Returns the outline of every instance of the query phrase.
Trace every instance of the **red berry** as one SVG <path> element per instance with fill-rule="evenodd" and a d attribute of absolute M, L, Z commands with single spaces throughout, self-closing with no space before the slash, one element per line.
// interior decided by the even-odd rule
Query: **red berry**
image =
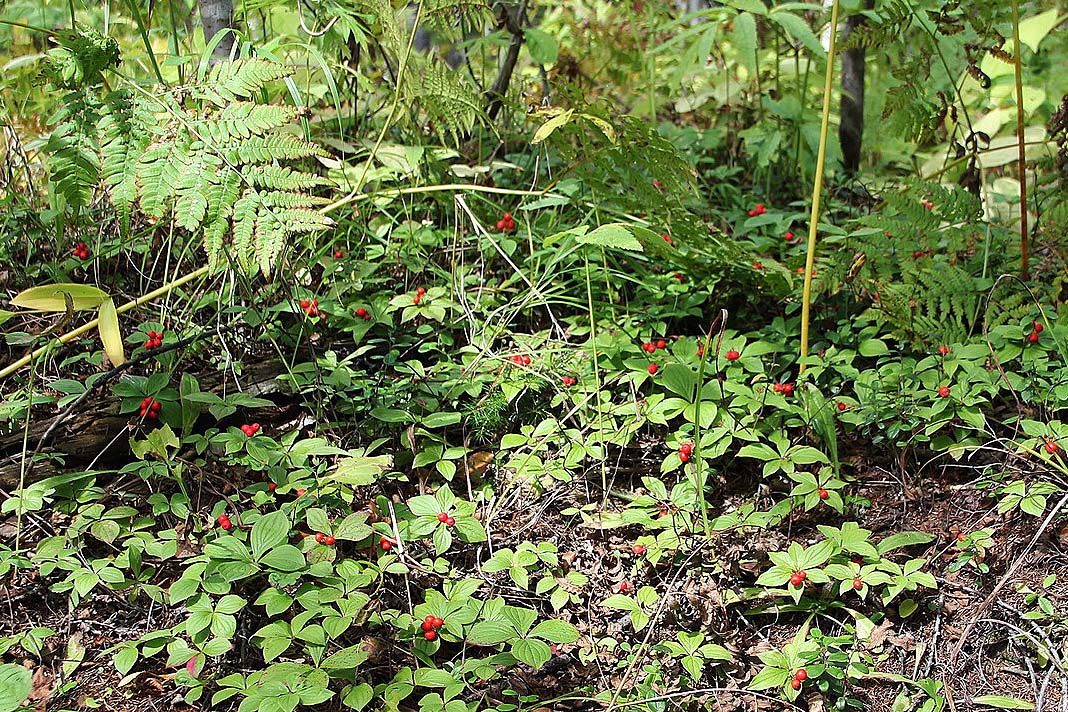
<path fill-rule="evenodd" d="M 152 419 L 157 419 L 158 417 L 158 412 L 154 410 L 149 410 L 145 415 L 147 418 Z"/>
<path fill-rule="evenodd" d="M 672 238 L 666 233 L 662 233 L 661 237 L 669 244 L 672 244 Z"/>
<path fill-rule="evenodd" d="M 530 356 L 528 355 L 523 355 L 522 358 L 523 365 L 530 365 L 532 360 Z"/>
<path fill-rule="evenodd" d="M 806 571 L 800 569 L 797 573 L 800 578 L 802 581 L 806 579 L 807 579 L 807 575 Z"/>
<path fill-rule="evenodd" d="M 1027 339 L 1030 343 L 1034 343 L 1038 342 L 1040 337 L 1038 332 L 1033 332 L 1028 335 Z"/>
<path fill-rule="evenodd" d="M 672 276 L 680 282 L 680 284 L 685 282 L 685 277 L 682 273 L 677 272 Z"/>
<path fill-rule="evenodd" d="M 807 680 L 808 675 L 806 668 L 799 668 L 795 674 L 795 679 L 801 681 Z"/>
<path fill-rule="evenodd" d="M 853 590 L 859 590 L 863 588 L 863 581 L 859 578 L 855 578 L 852 583 Z"/>
<path fill-rule="evenodd" d="M 224 530 L 229 531 L 232 527 L 232 523 L 228 518 L 220 523 L 220 527 Z"/>
<path fill-rule="evenodd" d="M 762 263 L 758 262 L 754 262 L 753 264 L 753 268 L 757 270 L 761 270 L 764 268 L 763 267 Z"/>
<path fill-rule="evenodd" d="M 324 539 L 324 543 L 328 546 L 334 546 L 336 542 L 335 537 L 327 535 Z"/>
<path fill-rule="evenodd" d="M 268 489 L 271 491 L 275 491 L 277 488 L 277 484 L 271 481 L 268 485 Z"/>
<path fill-rule="evenodd" d="M 658 369 L 658 365 L 654 363 L 651 363 L 648 368 L 648 372 L 650 375 L 654 375 L 657 373 Z"/>
<path fill-rule="evenodd" d="M 437 636 L 437 632 L 433 630 L 429 630 L 423 633 L 424 637 L 427 641 L 431 641 L 435 640 Z"/>
<path fill-rule="evenodd" d="M 392 548 L 392 544 L 391 540 L 385 537 L 380 537 L 380 547 L 384 550 L 388 551 Z"/>
<path fill-rule="evenodd" d="M 295 491 L 295 495 L 298 497 L 302 496 L 306 493 L 306 489 L 304 488 L 300 488 Z"/>
<path fill-rule="evenodd" d="M 629 587 L 629 583 L 625 580 L 624 580 L 619 583 L 618 587 L 620 592 L 622 592 L 627 591 Z"/>
<path fill-rule="evenodd" d="M 575 385 L 576 379 L 570 376 L 564 375 L 561 380 L 564 387 L 569 387 Z"/>
<path fill-rule="evenodd" d="M 506 223 L 502 220 L 498 220 L 496 224 L 497 229 L 503 231 L 505 228 Z"/>
<path fill-rule="evenodd" d="M 751 209 L 748 211 L 748 215 L 751 217 L 753 217 L 757 215 L 757 211 Z"/>
<path fill-rule="evenodd" d="M 366 317 L 368 314 L 366 308 L 361 307 L 356 309 L 356 315 L 360 317 Z"/>
<path fill-rule="evenodd" d="M 766 213 L 766 208 L 764 204 L 762 203 L 758 203 L 756 207 L 756 211 L 758 214 L 762 214 Z"/>
<path fill-rule="evenodd" d="M 301 300 L 300 303 L 300 307 L 303 309 L 307 310 L 310 306 L 310 302 L 307 300 Z"/>
<path fill-rule="evenodd" d="M 642 556 L 646 554 L 647 549 L 645 545 L 639 544 L 634 544 L 632 547 L 632 553 L 637 556 Z"/>
<path fill-rule="evenodd" d="M 918 259 L 923 256 L 924 253 L 921 251 L 914 251 L 912 255 L 913 259 Z"/>
<path fill-rule="evenodd" d="M 694 447 L 693 443 L 689 442 L 685 442 L 680 444 L 679 448 L 680 452 L 684 452 L 688 454 L 692 453 L 693 447 Z"/>
<path fill-rule="evenodd" d="M 704 354 L 704 346 L 700 344 L 697 351 L 697 356 L 701 358 Z"/>
<path fill-rule="evenodd" d="M 729 361 L 734 361 L 740 359 L 740 353 L 736 350 L 731 349 L 727 352 L 725 357 Z"/>
<path fill-rule="evenodd" d="M 956 538 L 959 543 L 964 543 L 966 539 L 966 534 L 962 532 L 961 532 L 957 534 Z"/>
<path fill-rule="evenodd" d="M 437 617 L 433 617 L 432 624 L 435 628 L 439 628 L 443 626 L 444 622 L 442 618 Z"/>
<path fill-rule="evenodd" d="M 320 533 L 316 533 L 314 538 L 317 543 L 323 543 L 325 536 L 323 533 L 319 532 Z"/>
<path fill-rule="evenodd" d="M 797 690 L 799 690 L 802 686 L 802 684 L 800 680 L 795 679 L 791 681 L 791 685 L 792 689 Z"/>
<path fill-rule="evenodd" d="M 418 304 L 421 302 L 422 296 L 421 294 L 416 294 L 413 298 L 413 304 Z"/>
<path fill-rule="evenodd" d="M 450 516 L 449 516 L 445 522 L 448 527 L 451 527 L 455 525 L 455 521 L 454 517 Z"/>
<path fill-rule="evenodd" d="M 847 410 L 848 407 L 846 403 L 842 402 L 838 402 L 836 406 L 839 411 L 843 411 Z"/>
<path fill-rule="evenodd" d="M 442 523 L 446 522 L 449 517 L 449 515 L 445 512 L 440 512 L 437 516 L 438 521 Z"/>
<path fill-rule="evenodd" d="M 661 339 L 656 342 L 656 348 L 659 349 L 665 349 L 667 345 L 665 340 Z"/>
<path fill-rule="evenodd" d="M 794 234 L 789 231 L 785 233 L 785 240 L 790 241 L 794 240 Z"/>
<path fill-rule="evenodd" d="M 937 393 L 939 397 L 944 398 L 949 397 L 950 393 L 950 387 L 943 385 L 938 389 Z"/>
<path fill-rule="evenodd" d="M 338 250 L 334 252 L 334 258 L 339 259 L 341 259 L 344 255 L 343 251 L 339 250 Z"/>
<path fill-rule="evenodd" d="M 1034 322 L 1033 324 L 1033 328 L 1034 332 L 1038 333 L 1042 332 L 1044 327 L 1042 326 L 1044 325 L 1039 322 Z"/>
<path fill-rule="evenodd" d="M 948 347 L 944 345 L 939 345 L 938 350 L 939 354 L 943 356 L 947 355 L 949 353 L 949 349 Z"/>
<path fill-rule="evenodd" d="M 825 500 L 829 498 L 830 492 L 826 489 L 822 488 L 818 490 L 818 495 L 821 500 Z"/>
<path fill-rule="evenodd" d="M 688 452 L 681 451 L 677 453 L 680 461 L 684 463 L 689 461 L 691 458 L 691 454 Z"/>
<path fill-rule="evenodd" d="M 217 518 L 217 522 L 221 524 L 222 523 L 229 520 L 229 518 L 227 514 L 223 513 L 224 514 L 220 514 Z"/>
<path fill-rule="evenodd" d="M 655 352 L 656 348 L 654 344 L 649 342 L 644 342 L 641 347 L 645 352 L 651 353 Z"/>
<path fill-rule="evenodd" d="M 782 393 L 787 396 L 793 395 L 794 391 L 794 384 L 790 383 L 783 383 L 782 386 Z"/>
<path fill-rule="evenodd" d="M 157 401 L 153 401 L 150 406 L 150 410 L 158 412 L 161 408 L 161 404 Z"/>
<path fill-rule="evenodd" d="M 433 623 L 428 620 L 424 620 L 421 624 L 421 628 L 424 632 L 433 630 Z"/>
<path fill-rule="evenodd" d="M 1052 441 L 1045 441 L 1044 447 L 1047 453 L 1052 454 L 1056 453 L 1059 448 L 1056 442 Z"/>
<path fill-rule="evenodd" d="M 421 286 L 416 289 L 417 294 L 422 295 L 426 294 L 426 290 L 427 291 L 424 287 Z"/>
<path fill-rule="evenodd" d="M 803 580 L 798 573 L 793 573 L 790 578 L 790 584 L 793 586 L 799 586 L 802 584 Z"/>
<path fill-rule="evenodd" d="M 503 220 L 507 222 L 509 222 L 513 221 L 513 218 L 511 214 L 507 212 L 506 211 L 503 215 Z"/>

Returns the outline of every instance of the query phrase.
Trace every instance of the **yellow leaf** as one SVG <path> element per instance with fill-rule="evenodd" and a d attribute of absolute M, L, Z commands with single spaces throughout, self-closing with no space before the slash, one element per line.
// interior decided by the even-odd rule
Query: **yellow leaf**
<path fill-rule="evenodd" d="M 109 297 L 100 304 L 98 328 L 101 340 L 108 358 L 114 366 L 118 366 L 125 362 L 125 356 L 123 343 L 118 320 L 118 316 L 113 299 Z"/>
<path fill-rule="evenodd" d="M 37 311 L 60 312 L 67 312 L 66 294 L 72 299 L 73 307 L 75 311 L 94 309 L 100 306 L 108 296 L 106 292 L 94 286 L 70 283 L 59 283 L 28 288 L 10 301 L 12 305 Z"/>

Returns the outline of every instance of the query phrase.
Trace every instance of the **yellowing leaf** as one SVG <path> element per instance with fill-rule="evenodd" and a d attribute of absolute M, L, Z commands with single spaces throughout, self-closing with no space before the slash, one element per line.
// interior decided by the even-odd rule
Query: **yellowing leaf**
<path fill-rule="evenodd" d="M 1033 52 L 1037 52 L 1040 44 L 1058 23 L 1058 11 L 1056 7 L 1047 11 L 1020 21 L 1019 27 L 1020 41 L 1028 46 Z"/>
<path fill-rule="evenodd" d="M 573 114 L 573 110 L 567 110 L 551 118 L 542 125 L 536 132 L 534 136 L 531 140 L 531 144 L 537 144 L 545 140 L 557 129 L 565 125 L 570 121 Z"/>
<path fill-rule="evenodd" d="M 113 300 L 109 296 L 100 304 L 98 330 L 106 353 L 113 366 L 118 366 L 125 362 L 125 356 L 123 343 L 119 325 L 117 311 Z"/>
<path fill-rule="evenodd" d="M 69 295 L 75 311 L 94 309 L 100 306 L 108 296 L 106 292 L 94 286 L 70 283 L 58 283 L 54 284 L 32 287 L 18 294 L 11 301 L 12 305 L 27 309 L 38 311 L 63 312 L 67 311 L 67 301 L 65 295 Z"/>

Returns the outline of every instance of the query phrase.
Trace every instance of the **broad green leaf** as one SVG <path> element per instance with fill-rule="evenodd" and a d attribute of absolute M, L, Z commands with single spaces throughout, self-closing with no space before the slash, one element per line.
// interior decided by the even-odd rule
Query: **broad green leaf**
<path fill-rule="evenodd" d="M 521 661 L 529 665 L 534 669 L 538 669 L 550 660 L 552 656 L 551 650 L 547 644 L 539 640 L 529 639 L 519 639 L 511 647 L 511 651 L 514 656 Z"/>
<path fill-rule="evenodd" d="M 512 626 L 500 621 L 480 621 L 473 626 L 466 636 L 467 642 L 474 645 L 496 645 L 506 641 L 516 635 L 515 631 Z"/>
<path fill-rule="evenodd" d="M 275 511 L 260 517 L 253 526 L 250 537 L 251 548 L 255 559 L 259 559 L 269 550 L 285 542 L 288 538 L 291 526 L 286 514 L 281 511 Z"/>
<path fill-rule="evenodd" d="M 327 657 L 320 665 L 323 669 L 331 670 L 344 669 L 354 669 L 364 662 L 370 656 L 364 645 L 355 645 L 340 650 Z"/>
<path fill-rule="evenodd" d="M 372 457 L 350 457 L 341 459 L 335 470 L 326 476 L 328 480 L 354 486 L 364 486 L 372 484 L 384 472 L 391 466 L 391 458 L 387 455 Z"/>
<path fill-rule="evenodd" d="M 38 311 L 67 312 L 67 301 L 64 295 L 69 295 L 75 311 L 89 310 L 98 308 L 108 297 L 107 293 L 95 286 L 70 283 L 59 283 L 55 284 L 32 287 L 18 294 L 11 300 L 11 304 L 23 308 Z"/>
<path fill-rule="evenodd" d="M 543 65 L 556 63 L 559 55 L 559 47 L 556 39 L 549 33 L 533 28 L 526 28 L 524 32 L 524 39 L 531 56 L 535 63 Z"/>
<path fill-rule="evenodd" d="M 19 707 L 22 702 L 29 696 L 32 688 L 32 674 L 27 668 L 11 663 L 0 665 L 0 712 L 11 712 Z"/>
<path fill-rule="evenodd" d="M 579 633 L 573 625 L 564 621 L 552 619 L 541 621 L 530 633 L 531 636 L 539 637 L 554 643 L 572 643 L 579 639 Z"/>
<path fill-rule="evenodd" d="M 909 532 L 903 532 L 891 535 L 879 542 L 877 546 L 878 553 L 882 555 L 899 548 L 928 543 L 934 539 L 934 535 L 916 531 Z"/>
<path fill-rule="evenodd" d="M 767 17 L 775 22 L 790 36 L 801 43 L 816 57 L 823 58 L 826 53 L 819 39 L 804 19 L 789 12 L 773 10 Z"/>
<path fill-rule="evenodd" d="M 297 547 L 287 544 L 271 548 L 262 559 L 261 563 L 265 566 L 280 571 L 289 572 L 296 571 L 303 568 L 306 564 L 304 556 Z"/>
<path fill-rule="evenodd" d="M 1033 52 L 1037 52 L 1040 44 L 1060 21 L 1058 18 L 1059 10 L 1055 7 L 1036 15 L 1027 18 L 1019 22 L 1019 29 L 1020 41 L 1028 46 Z"/>

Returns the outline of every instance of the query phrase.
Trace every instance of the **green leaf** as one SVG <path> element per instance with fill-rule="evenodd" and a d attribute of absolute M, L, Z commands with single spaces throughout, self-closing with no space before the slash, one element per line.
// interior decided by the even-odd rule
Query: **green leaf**
<path fill-rule="evenodd" d="M 511 647 L 512 654 L 518 659 L 536 669 L 541 667 L 551 659 L 552 655 L 550 647 L 545 643 L 539 640 L 527 639 L 516 640 Z"/>
<path fill-rule="evenodd" d="M 987 706 L 1002 709 L 1025 710 L 1030 710 L 1034 708 L 1033 704 L 1024 700 L 1012 697 L 993 695 L 985 695 L 972 698 L 972 703 L 976 705 Z"/>
<path fill-rule="evenodd" d="M 29 695 L 32 688 L 32 676 L 29 670 L 19 665 L 11 663 L 0 665 L 0 712 L 13 712 Z"/>
<path fill-rule="evenodd" d="M 659 380 L 664 387 L 680 396 L 688 401 L 692 400 L 694 391 L 697 381 L 697 375 L 690 367 L 679 363 L 669 363 L 660 370 Z M 709 411 L 715 413 L 715 406 L 710 403 L 706 405 Z"/>
<path fill-rule="evenodd" d="M 911 531 L 909 532 L 903 532 L 891 535 L 879 542 L 877 546 L 878 553 L 882 555 L 899 548 L 928 543 L 936 538 L 933 535 L 917 531 Z"/>
<path fill-rule="evenodd" d="M 516 635 L 513 627 L 500 621 L 480 621 L 473 626 L 466 636 L 467 642 L 474 645 L 496 645 L 505 642 Z"/>
<path fill-rule="evenodd" d="M 327 657 L 320 665 L 323 669 L 332 670 L 351 670 L 356 668 L 368 659 L 369 655 L 364 645 L 360 644 L 342 649 Z"/>
<path fill-rule="evenodd" d="M 576 237 L 576 242 L 580 244 L 587 244 L 639 252 L 643 251 L 642 245 L 634 235 L 630 227 L 622 223 L 610 223 L 598 227 L 591 231 Z"/>
<path fill-rule="evenodd" d="M 457 424 L 461 421 L 462 415 L 458 412 L 436 412 L 426 416 L 420 420 L 420 425 L 425 428 L 430 429 L 439 428 Z"/>
<path fill-rule="evenodd" d="M 543 65 L 556 63 L 559 55 L 559 47 L 555 38 L 548 33 L 534 28 L 526 28 L 524 32 L 524 39 L 531 57 L 535 63 Z"/>
<path fill-rule="evenodd" d="M 377 478 L 391 466 L 391 458 L 387 455 L 373 457 L 350 457 L 344 458 L 339 461 L 335 470 L 327 475 L 326 479 L 332 481 L 353 486 L 366 486 L 374 483 Z"/>
<path fill-rule="evenodd" d="M 750 79 L 755 78 L 758 72 L 756 57 L 758 43 L 756 22 L 754 17 L 748 12 L 742 12 L 735 17 L 733 21 L 732 41 L 740 56 L 741 61 L 748 71 Z"/>
<path fill-rule="evenodd" d="M 472 517 L 463 516 L 456 519 L 455 530 L 457 535 L 462 541 L 470 543 L 477 542 L 486 541 L 488 537 L 486 530 L 480 522 Z"/>
<path fill-rule="evenodd" d="M 826 53 L 819 39 L 804 19 L 789 12 L 773 10 L 767 17 L 780 25 L 785 32 L 796 40 L 801 42 L 814 56 L 822 58 Z"/>
<path fill-rule="evenodd" d="M 429 517 L 436 517 L 442 510 L 440 504 L 434 496 L 430 495 L 421 495 L 411 498 L 407 503 L 408 507 L 412 513 L 418 516 Z"/>
<path fill-rule="evenodd" d="M 614 594 L 600 604 L 610 608 L 629 611 L 636 611 L 640 610 L 640 606 L 634 599 L 622 594 Z"/>
<path fill-rule="evenodd" d="M 751 690 L 757 691 L 775 688 L 782 686 L 787 680 L 789 676 L 788 670 L 778 667 L 767 666 L 763 669 L 753 678 L 748 687 Z"/>
<path fill-rule="evenodd" d="M 870 358 L 885 355 L 889 353 L 889 349 L 886 343 L 879 339 L 871 338 L 860 343 L 858 347 L 858 353 L 862 356 Z"/>
<path fill-rule="evenodd" d="M 108 294 L 95 286 L 70 283 L 59 283 L 28 288 L 11 299 L 12 305 L 37 311 L 60 312 L 67 312 L 67 302 L 65 295 L 70 297 L 75 311 L 80 311 L 96 309 L 108 298 Z"/>
<path fill-rule="evenodd" d="M 253 526 L 250 537 L 250 541 L 254 558 L 258 560 L 262 557 L 264 553 L 287 540 L 291 527 L 288 517 L 283 511 L 275 511 L 260 517 Z"/>
<path fill-rule="evenodd" d="M 272 548 L 262 559 L 261 563 L 265 566 L 279 571 L 290 572 L 299 570 L 305 567 L 306 563 L 304 556 L 299 549 L 294 546 L 287 544 Z"/>
<path fill-rule="evenodd" d="M 531 636 L 539 637 L 554 643 L 572 643 L 578 640 L 580 634 L 573 625 L 564 621 L 549 619 L 543 621 L 536 625 L 530 633 Z"/>
<path fill-rule="evenodd" d="M 1025 44 L 1034 52 L 1038 52 L 1039 46 L 1045 37 L 1047 37 L 1060 20 L 1058 18 L 1059 10 L 1055 7 L 1036 15 L 1027 18 L 1019 22 L 1019 29 L 1020 41 Z"/>

